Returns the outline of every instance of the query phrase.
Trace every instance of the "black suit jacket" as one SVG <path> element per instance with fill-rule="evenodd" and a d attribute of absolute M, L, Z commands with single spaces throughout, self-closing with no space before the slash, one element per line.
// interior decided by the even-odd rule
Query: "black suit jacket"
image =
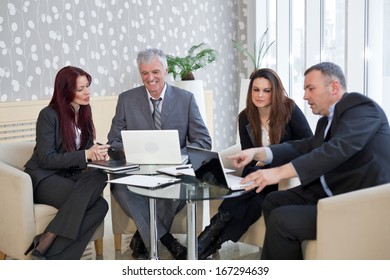
<path fill-rule="evenodd" d="M 87 165 L 85 150 L 81 150 L 72 152 L 65 152 L 61 135 L 59 117 L 56 111 L 49 106 L 41 110 L 37 120 L 36 131 L 36 145 L 32 157 L 25 165 L 25 171 L 31 176 L 34 189 L 38 183 L 49 176 L 62 170 L 78 170 L 85 169 Z M 91 147 L 93 144 L 93 139 L 90 139 L 87 148 Z"/>
<path fill-rule="evenodd" d="M 273 153 L 273 165 L 281 165 L 291 161 L 300 179 L 302 185 L 307 185 L 316 180 L 323 174 L 330 189 L 334 195 L 390 182 L 390 133 L 389 124 L 385 114 L 378 104 L 367 97 L 358 93 L 346 93 L 340 101 L 336 104 L 333 119 L 328 133 L 324 141 L 324 132 L 327 120 L 324 116 L 319 120 L 313 137 L 306 139 L 270 146 Z"/>

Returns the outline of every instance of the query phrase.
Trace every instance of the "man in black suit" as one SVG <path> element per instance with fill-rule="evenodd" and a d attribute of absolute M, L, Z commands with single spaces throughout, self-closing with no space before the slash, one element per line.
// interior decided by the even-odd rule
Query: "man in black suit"
<path fill-rule="evenodd" d="M 385 114 L 378 104 L 367 97 L 358 93 L 347 93 L 344 74 L 338 65 L 327 62 L 323 62 L 306 69 L 304 85 L 304 99 L 308 101 L 313 113 L 322 116 L 318 121 L 314 137 L 288 142 L 263 148 L 256 148 L 245 150 L 231 157 L 236 167 L 244 166 L 253 159 L 275 166 L 274 168 L 260 170 L 250 174 L 244 178 L 243 182 L 254 180 L 254 184 L 246 189 L 256 188 L 258 192 L 268 185 L 276 184 L 281 180 L 295 177 L 299 177 L 302 185 L 283 191 L 270 193 L 266 198 L 263 205 L 263 210 L 266 226 L 266 232 L 261 259 L 302 259 L 301 241 L 316 239 L 317 203 L 319 199 L 390 182 L 390 133 L 389 124 Z"/>

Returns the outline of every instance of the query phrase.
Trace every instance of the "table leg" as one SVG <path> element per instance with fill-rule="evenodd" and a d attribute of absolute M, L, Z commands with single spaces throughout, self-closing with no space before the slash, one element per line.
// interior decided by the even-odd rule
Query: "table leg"
<path fill-rule="evenodd" d="M 156 218 L 157 214 L 156 213 L 156 199 L 154 198 L 149 198 L 149 210 L 150 218 L 149 222 L 150 232 L 150 259 L 154 260 L 158 260 L 159 259 L 158 252 L 158 240 Z"/>
<path fill-rule="evenodd" d="M 196 201 L 187 201 L 186 208 L 187 206 L 187 259 L 190 260 L 197 260 L 198 258 L 198 254 L 197 225 L 197 206 Z"/>

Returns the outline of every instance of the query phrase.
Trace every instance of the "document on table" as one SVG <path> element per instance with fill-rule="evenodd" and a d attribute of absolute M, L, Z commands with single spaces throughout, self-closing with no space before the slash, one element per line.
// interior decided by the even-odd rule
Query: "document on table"
<path fill-rule="evenodd" d="M 107 181 L 110 183 L 114 183 L 127 185 L 146 188 L 159 188 L 163 187 L 177 183 L 181 181 L 181 179 L 177 178 L 169 177 L 142 175 L 132 175 L 124 177 L 123 177 Z"/>
<path fill-rule="evenodd" d="M 168 167 L 157 169 L 157 172 L 170 175 L 173 176 L 180 176 L 182 175 L 195 176 L 195 174 L 191 164 L 186 164 L 188 165 L 180 165 Z M 236 170 L 224 168 L 225 173 L 232 173 Z"/>
<path fill-rule="evenodd" d="M 187 175 L 191 176 L 195 176 L 191 163 L 186 165 L 179 165 L 161 168 L 156 170 L 158 171 L 157 172 L 170 175 L 173 176 Z"/>

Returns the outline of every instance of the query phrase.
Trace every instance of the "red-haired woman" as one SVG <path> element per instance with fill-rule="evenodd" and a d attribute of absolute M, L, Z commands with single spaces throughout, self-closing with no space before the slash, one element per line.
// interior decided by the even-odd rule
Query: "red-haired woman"
<path fill-rule="evenodd" d="M 36 145 L 32 156 L 25 166 L 25 172 L 31 176 L 33 184 L 34 202 L 51 205 L 59 210 L 42 234 L 36 236 L 26 254 L 32 250 L 32 259 L 80 259 L 95 230 L 102 222 L 108 210 L 108 204 L 101 195 L 106 184 L 107 175 L 95 169 L 87 169 L 88 160 L 107 160 L 108 145 L 94 145 L 95 133 L 90 104 L 89 88 L 92 78 L 88 73 L 77 67 L 68 66 L 61 69 L 56 75 L 53 96 L 48 106 L 42 109 L 38 117 L 36 128 Z"/>
<path fill-rule="evenodd" d="M 241 146 L 242 150 L 255 147 L 267 146 L 287 141 L 300 139 L 312 136 L 312 132 L 308 123 L 303 113 L 292 99 L 288 98 L 280 78 L 275 71 L 271 69 L 263 68 L 252 73 L 247 95 L 246 104 L 246 108 L 239 114 L 238 119 L 239 130 Z M 260 218 L 262 211 L 262 205 L 265 197 L 269 192 L 277 190 L 278 185 L 269 186 L 259 193 L 252 191 L 237 197 L 224 200 L 220 206 L 216 215 L 212 217 L 210 223 L 198 237 L 198 259 L 205 259 L 215 251 L 220 248 L 223 243 L 229 240 L 237 242 L 253 223 Z M 253 161 L 244 168 L 243 177 L 259 168 L 268 168 L 259 166 Z"/>

